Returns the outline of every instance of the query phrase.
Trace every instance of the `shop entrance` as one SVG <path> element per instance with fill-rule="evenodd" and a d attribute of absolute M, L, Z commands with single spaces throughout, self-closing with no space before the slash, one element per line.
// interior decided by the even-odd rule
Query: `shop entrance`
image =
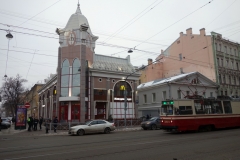
<path fill-rule="evenodd" d="M 106 119 L 106 102 L 96 102 L 95 113 L 95 119 Z"/>

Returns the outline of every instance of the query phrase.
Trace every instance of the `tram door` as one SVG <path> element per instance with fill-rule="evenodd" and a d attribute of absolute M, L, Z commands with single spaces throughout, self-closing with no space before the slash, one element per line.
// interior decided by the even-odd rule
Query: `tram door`
<path fill-rule="evenodd" d="M 95 111 L 96 109 L 95 114 L 95 119 L 106 119 L 106 102 L 96 102 L 96 106 Z"/>

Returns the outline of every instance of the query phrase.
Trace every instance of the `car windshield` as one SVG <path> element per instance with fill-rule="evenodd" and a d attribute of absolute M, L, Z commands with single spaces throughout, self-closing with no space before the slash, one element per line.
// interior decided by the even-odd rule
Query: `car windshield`
<path fill-rule="evenodd" d="M 89 125 L 92 121 L 88 121 L 84 124 L 86 125 Z"/>
<path fill-rule="evenodd" d="M 158 118 L 156 117 L 152 117 L 152 118 L 147 121 L 154 121 Z"/>

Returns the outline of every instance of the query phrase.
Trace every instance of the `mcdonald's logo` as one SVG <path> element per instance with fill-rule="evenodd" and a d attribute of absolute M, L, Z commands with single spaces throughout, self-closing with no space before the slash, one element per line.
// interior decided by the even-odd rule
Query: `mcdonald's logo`
<path fill-rule="evenodd" d="M 125 90 L 125 86 L 123 85 L 121 85 L 120 88 L 120 90 Z"/>

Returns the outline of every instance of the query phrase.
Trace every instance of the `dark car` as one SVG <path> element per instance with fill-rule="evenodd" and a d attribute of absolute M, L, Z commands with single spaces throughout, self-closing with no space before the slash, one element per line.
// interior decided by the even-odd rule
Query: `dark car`
<path fill-rule="evenodd" d="M 160 127 L 160 118 L 158 117 L 153 117 L 141 123 L 141 127 L 145 130 L 149 129 L 156 130 L 158 127 L 160 130 L 161 125 Z"/>
<path fill-rule="evenodd" d="M 10 123 L 6 121 L 2 121 L 1 123 L 1 127 L 2 129 L 6 129 L 11 127 L 11 123 Z"/>

